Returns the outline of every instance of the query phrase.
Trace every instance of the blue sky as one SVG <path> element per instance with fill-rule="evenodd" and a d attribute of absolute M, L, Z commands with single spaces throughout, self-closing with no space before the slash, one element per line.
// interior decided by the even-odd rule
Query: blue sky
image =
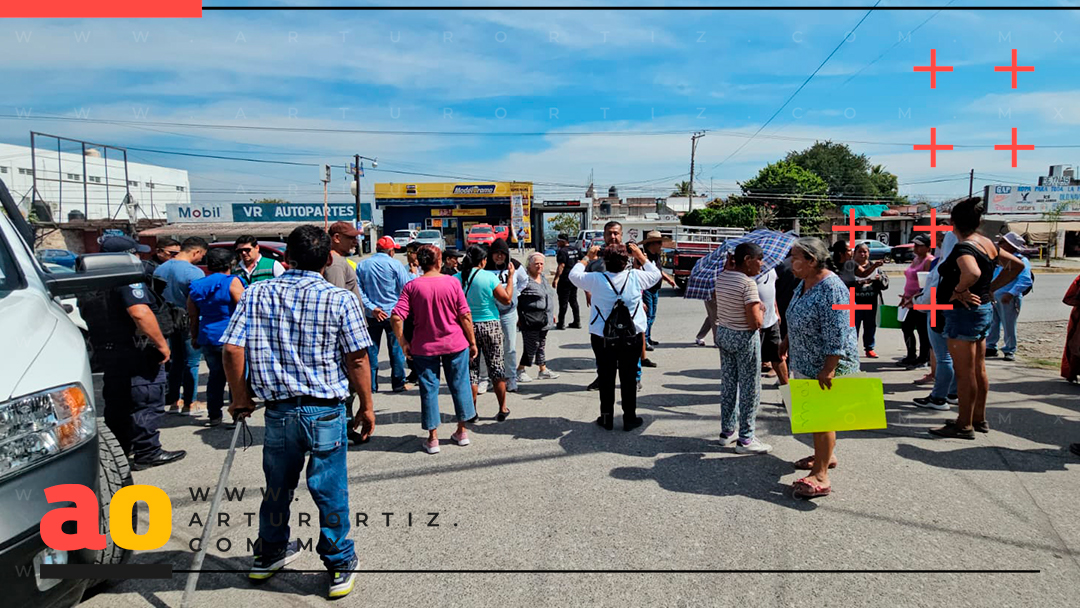
<path fill-rule="evenodd" d="M 124 146 L 301 162 L 344 164 L 355 152 L 380 158 L 379 168 L 366 173 L 364 192 L 376 181 L 451 181 L 407 173 L 535 181 L 540 194 L 555 198 L 581 196 L 592 170 L 598 187 L 617 185 L 623 195 L 664 195 L 689 172 L 689 133 L 708 130 L 697 151 L 697 189 L 725 195 L 767 163 L 821 139 L 847 142 L 899 176 L 903 193 L 941 200 L 963 192 L 969 168 L 988 179 L 1031 182 L 1051 164 L 1080 163 L 1076 149 L 1048 147 L 1075 144 L 1080 120 L 1079 11 L 875 11 L 850 35 L 866 11 L 619 11 L 502 11 L 206 12 L 200 20 L 8 20 L 0 34 L 0 74 L 6 83 L 2 114 L 31 117 L 0 120 L 0 141 L 26 145 L 32 129 Z M 132 152 L 131 159 L 188 169 L 195 201 L 237 201 L 275 193 L 298 202 L 321 200 L 317 169 Z M 1037 150 L 1021 154 L 1017 170 L 992 144 L 1008 143 L 1012 126 Z M 937 169 L 929 166 L 929 153 L 912 151 L 910 143 L 928 143 L 930 127 L 936 127 L 939 142 L 970 146 L 939 154 Z M 937 89 L 911 67 L 929 64 L 931 47 L 954 72 L 939 75 Z M 1020 74 L 1018 90 L 993 66 L 1009 64 L 1012 48 L 1036 72 Z M 745 143 L 839 44 L 841 48 L 755 139 Z M 42 120 L 44 114 L 135 122 L 126 124 Z M 236 126 L 369 131 L 365 133 L 268 131 Z M 192 128 L 179 123 L 213 124 L 221 129 Z M 347 182 L 338 170 L 337 197 Z M 205 4 L 256 4 L 219 0 Z M 425 131 L 421 136 L 386 131 Z M 939 7 L 947 0 L 923 0 Z"/>

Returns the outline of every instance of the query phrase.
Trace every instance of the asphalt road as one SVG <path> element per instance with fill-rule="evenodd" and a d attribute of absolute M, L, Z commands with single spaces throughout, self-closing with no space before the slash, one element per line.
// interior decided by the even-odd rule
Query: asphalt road
<path fill-rule="evenodd" d="M 765 380 L 757 434 L 775 447 L 771 455 L 741 456 L 717 445 L 719 375 L 717 350 L 689 345 L 703 315 L 701 303 L 664 296 L 655 336 L 662 343 L 652 355 L 660 368 L 646 369 L 639 407 L 647 425 L 633 434 L 597 428 L 598 395 L 582 389 L 593 379 L 593 360 L 584 331 L 553 332 L 549 339 L 549 363 L 561 378 L 530 383 L 509 398 L 510 419 L 496 423 L 494 395 L 481 395 L 470 447 L 450 445 L 449 400 L 444 391 L 443 453 L 432 456 L 422 453 L 418 393 L 376 395 L 378 426 L 372 442 L 348 451 L 351 512 L 367 513 L 367 525 L 352 528 L 362 570 L 356 591 L 339 604 L 350 606 L 823 606 L 1068 606 L 1080 595 L 1080 460 L 1061 449 L 1080 438 L 1080 390 L 1043 371 L 991 360 L 990 433 L 972 441 L 931 439 L 925 429 L 948 419 L 949 413 L 915 409 L 909 400 L 928 392 L 911 384 L 922 373 L 890 367 L 900 354 L 901 332 L 882 329 L 877 342 L 882 358 L 863 367 L 884 381 L 888 429 L 840 433 L 833 495 L 813 502 L 792 498 L 789 486 L 799 476 L 789 463 L 810 453 L 807 435 L 793 436 L 772 379 Z M 190 455 L 178 464 L 135 473 L 135 482 L 163 487 L 173 501 L 173 537 L 163 549 L 136 554 L 135 562 L 190 567 L 189 541 L 200 535 L 208 504 L 192 497 L 192 488 L 213 489 L 229 441 L 228 431 L 201 427 L 201 420 L 173 415 L 164 420 L 161 439 L 167 449 L 187 449 Z M 238 453 L 229 485 L 246 491 L 224 505 L 230 525 L 217 528 L 206 569 L 244 569 L 251 563 L 244 543 L 258 532 L 245 515 L 258 512 L 264 418 L 258 413 L 251 423 L 253 446 Z M 325 573 L 283 573 L 257 587 L 235 572 L 202 575 L 194 606 L 324 606 Z M 86 602 L 91 608 L 179 606 L 184 577 L 119 582 Z M 317 521 L 314 505 L 302 481 L 294 507 Z M 319 534 L 292 514 L 293 535 L 309 542 Z M 293 567 L 320 570 L 315 552 L 306 552 Z M 977 573 L 972 570 L 1007 570 L 1024 572 Z"/>

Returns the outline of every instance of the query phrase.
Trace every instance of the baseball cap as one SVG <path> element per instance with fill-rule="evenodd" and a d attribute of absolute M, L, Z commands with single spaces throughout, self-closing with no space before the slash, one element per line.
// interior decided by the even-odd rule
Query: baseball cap
<path fill-rule="evenodd" d="M 455 247 L 447 247 L 443 254 L 444 258 L 448 257 L 452 257 L 457 258 L 465 255 Z"/>
<path fill-rule="evenodd" d="M 343 221 L 339 221 L 330 225 L 328 231 L 329 235 L 340 234 L 351 237 L 357 237 L 360 233 L 355 227 L 355 226 L 349 222 Z"/>
<path fill-rule="evenodd" d="M 920 245 L 929 247 L 931 244 L 930 237 L 925 234 L 919 234 L 912 238 L 912 243 Z"/>
<path fill-rule="evenodd" d="M 101 251 L 106 253 L 127 252 L 134 250 L 140 253 L 149 253 L 151 248 L 138 242 L 130 237 L 126 236 L 109 236 L 101 242 Z"/>
<path fill-rule="evenodd" d="M 384 236 L 377 240 L 376 244 L 377 248 L 386 250 L 387 249 L 391 249 L 391 250 L 400 248 L 391 236 Z"/>
<path fill-rule="evenodd" d="M 1024 238 L 1016 232 L 1010 232 L 1001 236 L 1001 240 L 1006 242 L 1015 249 L 1020 250 L 1026 248 L 1026 244 Z"/>

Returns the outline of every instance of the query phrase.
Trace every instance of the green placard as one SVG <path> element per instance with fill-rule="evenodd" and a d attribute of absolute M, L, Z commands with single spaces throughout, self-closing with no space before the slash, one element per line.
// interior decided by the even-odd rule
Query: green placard
<path fill-rule="evenodd" d="M 880 316 L 878 323 L 879 328 L 901 329 L 901 324 L 898 318 L 898 313 L 899 307 L 891 305 L 882 305 L 878 307 Z"/>
<path fill-rule="evenodd" d="M 817 380 L 791 379 L 789 387 L 781 387 L 791 392 L 784 396 L 791 422 L 792 434 L 819 432 L 881 429 L 887 427 L 882 382 L 879 378 L 859 377 L 837 377 L 832 380 L 832 389 L 822 390 Z"/>

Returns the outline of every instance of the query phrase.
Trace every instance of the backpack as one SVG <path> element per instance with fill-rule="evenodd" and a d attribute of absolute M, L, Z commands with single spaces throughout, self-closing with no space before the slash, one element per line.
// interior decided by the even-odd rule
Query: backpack
<path fill-rule="evenodd" d="M 1026 296 L 1033 290 L 1035 279 L 1035 272 L 1030 272 L 1031 280 L 1031 284 L 1023 291 L 1021 295 Z"/>
<path fill-rule="evenodd" d="M 526 289 L 520 294 L 518 304 L 520 329 L 525 330 L 541 330 L 548 325 L 550 319 L 547 315 L 547 296 L 546 292 L 542 293 Z"/>
<path fill-rule="evenodd" d="M 167 337 L 178 331 L 186 331 L 189 326 L 187 311 L 176 306 L 163 297 L 163 291 L 167 283 L 155 277 L 150 277 L 151 282 L 150 289 L 146 289 L 148 298 L 151 302 L 150 306 L 155 315 L 161 333 Z"/>
<path fill-rule="evenodd" d="M 603 317 L 598 308 L 595 315 L 604 321 L 603 337 L 606 341 L 625 341 L 632 338 L 638 334 L 633 318 L 640 306 L 640 300 L 632 313 L 627 306 L 621 296 L 630 280 L 630 276 L 628 276 L 621 289 L 616 289 L 609 276 L 605 272 L 603 275 L 611 287 L 617 298 L 607 318 Z"/>

